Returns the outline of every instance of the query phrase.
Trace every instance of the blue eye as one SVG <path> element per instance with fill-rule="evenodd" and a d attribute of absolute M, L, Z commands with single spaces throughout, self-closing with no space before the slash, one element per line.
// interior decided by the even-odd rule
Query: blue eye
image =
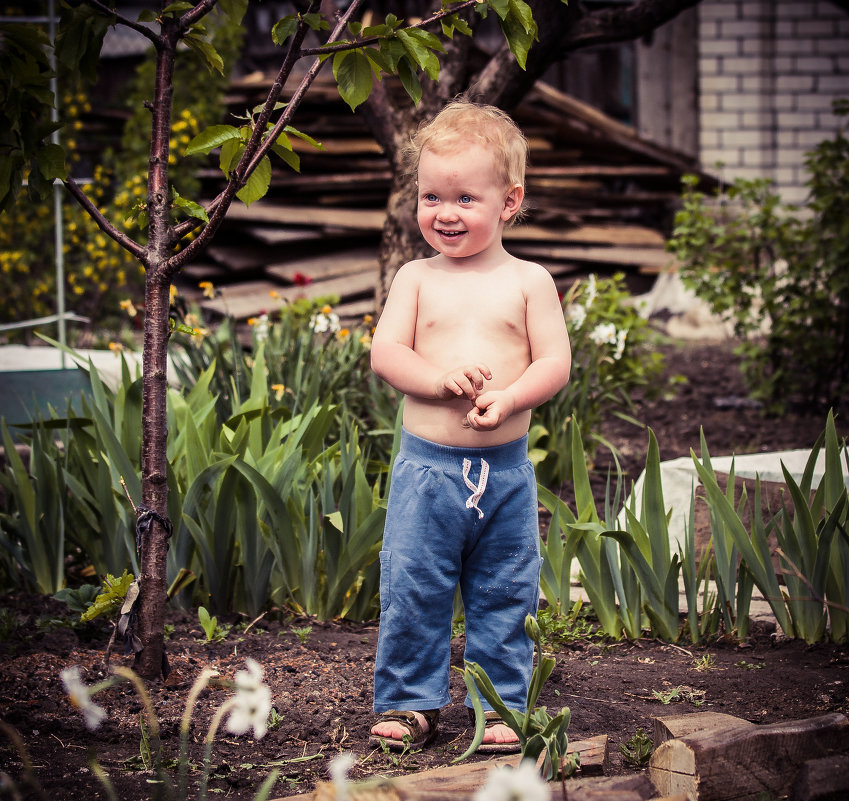
<path fill-rule="evenodd" d="M 466 205 L 472 202 L 472 198 L 468 195 L 464 195 L 459 198 L 460 203 L 464 205 Z"/>
<path fill-rule="evenodd" d="M 437 198 L 436 195 L 432 194 L 433 193 L 429 193 L 424 195 L 424 199 L 428 202 L 436 202 Z"/>

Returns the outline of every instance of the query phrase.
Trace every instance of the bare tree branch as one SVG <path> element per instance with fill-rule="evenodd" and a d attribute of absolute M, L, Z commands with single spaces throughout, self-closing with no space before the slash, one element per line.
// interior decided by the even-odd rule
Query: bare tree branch
<path fill-rule="evenodd" d="M 147 38 L 157 47 L 161 44 L 161 38 L 151 29 L 118 13 L 113 9 L 98 0 L 82 0 L 85 4 L 99 11 L 108 16 L 113 17 L 121 24 L 139 33 Z"/>
<path fill-rule="evenodd" d="M 138 259 L 143 262 L 146 255 L 144 247 L 125 234 L 121 232 L 111 223 L 105 217 L 77 183 L 71 177 L 63 182 L 69 192 L 103 232 Z"/>

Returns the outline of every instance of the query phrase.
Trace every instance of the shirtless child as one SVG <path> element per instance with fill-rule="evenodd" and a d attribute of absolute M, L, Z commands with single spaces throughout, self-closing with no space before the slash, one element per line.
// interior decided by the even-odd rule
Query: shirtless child
<path fill-rule="evenodd" d="M 564 316 L 553 280 L 545 268 L 510 256 L 502 246 L 502 232 L 523 208 L 527 142 L 508 115 L 492 107 L 457 100 L 419 130 L 410 146 L 409 163 L 418 180 L 418 225 L 437 255 L 405 264 L 394 279 L 373 339 L 370 363 L 375 373 L 405 395 L 401 448 L 394 465 L 381 558 L 381 614 L 374 684 L 374 711 L 382 716 L 371 730 L 372 741 L 403 749 L 405 735 L 413 746 L 423 746 L 435 737 L 440 707 L 449 703 L 449 649 L 455 587 L 460 584 L 465 613 L 466 636 L 465 659 L 482 665 L 508 707 L 524 711 L 532 664 L 532 644 L 524 633 L 524 618 L 537 612 L 540 567 L 535 473 L 526 453 L 531 409 L 555 395 L 568 381 L 572 359 Z M 480 751 L 519 751 L 515 733 L 491 715 Z"/>

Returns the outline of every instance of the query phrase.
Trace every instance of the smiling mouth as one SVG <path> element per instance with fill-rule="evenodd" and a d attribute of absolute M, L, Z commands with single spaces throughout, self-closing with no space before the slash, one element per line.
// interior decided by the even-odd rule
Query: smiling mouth
<path fill-rule="evenodd" d="M 437 233 L 441 236 L 449 239 L 458 237 L 464 234 L 466 232 L 461 230 L 457 231 L 453 231 L 447 230 L 437 229 Z"/>

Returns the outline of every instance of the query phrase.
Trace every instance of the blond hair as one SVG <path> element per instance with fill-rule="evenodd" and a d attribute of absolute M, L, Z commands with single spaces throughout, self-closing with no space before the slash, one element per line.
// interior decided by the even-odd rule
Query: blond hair
<path fill-rule="evenodd" d="M 411 139 L 403 154 L 405 168 L 411 175 L 416 173 L 422 151 L 427 148 L 436 153 L 455 151 L 471 145 L 477 145 L 491 152 L 494 160 L 495 179 L 506 191 L 518 185 L 525 189 L 525 173 L 528 156 L 528 143 L 518 126 L 505 112 L 494 106 L 475 103 L 461 98 L 447 104 L 434 118 L 421 124 Z M 524 212 L 524 203 L 513 217 L 510 222 L 519 218 Z"/>

